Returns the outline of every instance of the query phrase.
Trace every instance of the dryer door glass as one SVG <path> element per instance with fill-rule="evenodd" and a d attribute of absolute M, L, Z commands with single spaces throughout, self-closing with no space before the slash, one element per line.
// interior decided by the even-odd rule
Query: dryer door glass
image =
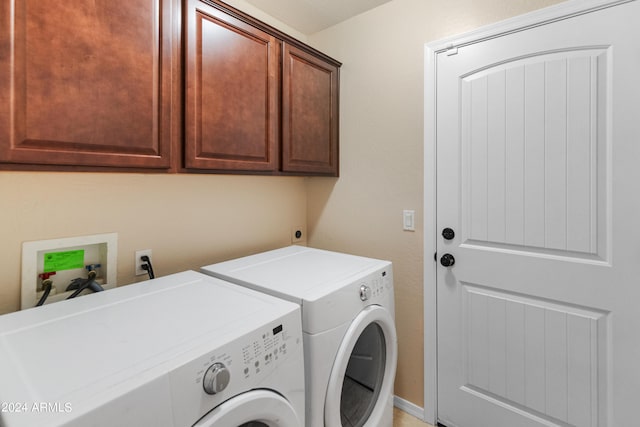
<path fill-rule="evenodd" d="M 324 409 L 325 425 L 341 425 L 345 427 L 368 427 L 391 426 L 392 420 L 392 394 L 397 361 L 397 338 L 393 316 L 387 309 L 377 305 L 370 305 L 363 309 L 353 320 L 345 333 L 338 349 L 328 383 Z"/>
<path fill-rule="evenodd" d="M 384 376 L 386 357 L 386 345 L 383 331 L 377 323 L 371 323 L 362 332 L 355 345 L 349 359 L 342 387 L 340 407 L 342 426 L 363 426 L 373 410 L 378 399 Z"/>

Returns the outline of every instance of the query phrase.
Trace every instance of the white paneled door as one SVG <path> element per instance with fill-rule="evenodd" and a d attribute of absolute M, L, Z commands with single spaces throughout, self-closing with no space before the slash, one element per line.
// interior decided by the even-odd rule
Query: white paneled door
<path fill-rule="evenodd" d="M 445 425 L 461 427 L 587 426 L 630 427 L 640 423 L 640 1 L 624 2 L 467 45 L 437 55 L 436 119 L 437 151 L 437 242 L 438 420 Z"/>

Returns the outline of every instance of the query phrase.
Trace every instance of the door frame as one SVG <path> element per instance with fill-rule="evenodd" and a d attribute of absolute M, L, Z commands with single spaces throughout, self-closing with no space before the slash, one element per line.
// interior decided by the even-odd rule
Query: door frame
<path fill-rule="evenodd" d="M 437 391 L 437 271 L 438 266 L 434 255 L 437 250 L 438 231 L 437 226 L 437 131 L 436 127 L 437 121 L 436 101 L 437 91 L 437 55 L 442 54 L 456 54 L 458 47 L 467 46 L 495 38 L 610 7 L 637 0 L 569 0 L 562 3 L 512 18 L 465 33 L 425 44 L 424 87 L 424 219 L 424 257 L 423 261 L 424 271 L 423 284 L 424 298 L 423 302 L 424 312 L 424 421 L 436 425 L 438 420 L 437 407 L 438 400 Z"/>

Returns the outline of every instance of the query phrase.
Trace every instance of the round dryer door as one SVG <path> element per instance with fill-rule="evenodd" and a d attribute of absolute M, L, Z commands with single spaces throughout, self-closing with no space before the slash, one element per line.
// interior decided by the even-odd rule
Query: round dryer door
<path fill-rule="evenodd" d="M 391 425 L 392 409 L 389 405 L 392 394 L 397 362 L 397 339 L 394 321 L 388 310 L 376 305 L 371 305 L 362 310 L 349 327 L 339 348 L 329 381 L 325 403 L 325 426 L 349 426 L 362 427 Z"/>
<path fill-rule="evenodd" d="M 293 407 L 281 396 L 275 392 L 264 390 L 255 390 L 241 394 L 226 401 L 214 409 L 197 422 L 193 427 L 211 427 L 215 426 L 242 427 L 299 427 L 303 424 L 298 418 Z"/>

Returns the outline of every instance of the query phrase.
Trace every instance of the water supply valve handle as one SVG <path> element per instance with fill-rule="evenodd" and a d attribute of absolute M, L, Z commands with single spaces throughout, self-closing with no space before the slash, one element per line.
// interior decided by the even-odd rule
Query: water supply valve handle
<path fill-rule="evenodd" d="M 85 266 L 85 269 L 90 272 L 91 271 L 93 271 L 101 267 L 101 264 L 97 263 L 98 264 L 90 264 Z"/>

